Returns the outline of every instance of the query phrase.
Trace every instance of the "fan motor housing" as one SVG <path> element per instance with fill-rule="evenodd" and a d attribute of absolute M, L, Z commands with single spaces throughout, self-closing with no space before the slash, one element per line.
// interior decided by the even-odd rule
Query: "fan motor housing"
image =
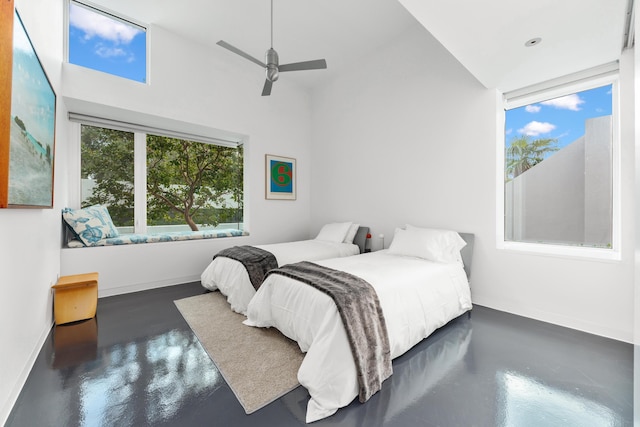
<path fill-rule="evenodd" d="M 269 81 L 274 82 L 278 80 L 279 74 L 278 66 L 279 64 L 279 60 L 277 52 L 272 48 L 267 50 L 265 57 L 265 61 L 267 65 L 266 72 L 266 76 Z"/>

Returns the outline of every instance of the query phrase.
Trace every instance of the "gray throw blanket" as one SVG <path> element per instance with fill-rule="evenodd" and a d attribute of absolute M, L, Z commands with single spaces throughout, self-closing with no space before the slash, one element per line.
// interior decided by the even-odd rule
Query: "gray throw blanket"
<path fill-rule="evenodd" d="M 277 260 L 273 254 L 265 250 L 252 246 L 244 245 L 242 246 L 236 246 L 225 249 L 216 254 L 213 259 L 220 256 L 229 258 L 241 262 L 247 271 L 251 282 L 253 286 L 257 291 L 261 285 L 268 271 L 278 267 Z"/>
<path fill-rule="evenodd" d="M 332 269 L 309 262 L 304 261 L 298 263 L 285 265 L 267 273 L 267 277 L 272 274 L 277 274 L 292 278 L 307 284 L 329 295 L 335 302 L 345 328 L 357 370 L 359 387 L 359 402 L 365 402 L 381 388 L 382 382 L 392 374 L 392 370 L 389 339 L 385 321 L 376 292 L 370 284 L 362 279 L 345 272 Z"/>

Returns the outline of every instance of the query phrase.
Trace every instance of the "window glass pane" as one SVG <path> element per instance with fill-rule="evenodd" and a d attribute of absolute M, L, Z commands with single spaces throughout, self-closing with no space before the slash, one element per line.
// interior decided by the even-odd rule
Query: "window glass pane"
<path fill-rule="evenodd" d="M 150 232 L 201 230 L 206 229 L 242 229 L 243 213 L 243 157 L 242 148 L 232 148 L 154 135 L 147 135 L 147 225 Z"/>
<path fill-rule="evenodd" d="M 613 192 L 612 167 L 612 84 L 556 98 L 505 111 L 505 241 L 512 241 L 610 248 L 612 243 L 612 196 Z"/>
<path fill-rule="evenodd" d="M 146 29 L 87 6 L 70 1 L 69 6 L 68 49 L 70 63 L 93 69 L 140 82 L 146 82 Z"/>
<path fill-rule="evenodd" d="M 121 233 L 133 233 L 134 217 L 134 133 L 120 131 L 98 127 L 81 125 L 81 175 L 82 207 L 98 204 L 106 205 L 114 223 Z"/>

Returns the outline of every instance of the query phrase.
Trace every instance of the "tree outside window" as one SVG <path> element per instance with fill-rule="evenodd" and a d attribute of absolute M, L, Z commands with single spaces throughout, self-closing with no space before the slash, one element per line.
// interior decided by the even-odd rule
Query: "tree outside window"
<path fill-rule="evenodd" d="M 234 148 L 155 135 L 146 135 L 146 197 L 147 227 L 157 231 L 178 230 L 189 230 L 196 231 L 206 228 L 215 228 L 223 224 L 228 228 L 241 228 L 243 212 L 243 151 L 241 147 Z M 134 133 L 82 125 L 82 207 L 97 204 L 107 205 L 116 227 L 134 227 Z"/>

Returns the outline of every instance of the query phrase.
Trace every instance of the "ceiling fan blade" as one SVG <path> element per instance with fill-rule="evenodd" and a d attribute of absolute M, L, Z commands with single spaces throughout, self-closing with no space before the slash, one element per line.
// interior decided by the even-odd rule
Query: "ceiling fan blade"
<path fill-rule="evenodd" d="M 272 82 L 266 78 L 262 93 L 262 96 L 269 96 L 271 92 L 272 84 Z"/>
<path fill-rule="evenodd" d="M 220 42 L 217 42 L 218 45 L 227 49 L 263 67 L 264 67 L 268 66 L 261 61 L 257 59 L 237 48 L 233 46 L 222 40 L 218 41 Z"/>
<path fill-rule="evenodd" d="M 321 60 L 316 60 L 293 63 L 281 65 L 278 66 L 278 70 L 281 72 L 292 71 L 304 70 L 325 69 L 327 68 L 326 59 L 319 59 Z"/>

